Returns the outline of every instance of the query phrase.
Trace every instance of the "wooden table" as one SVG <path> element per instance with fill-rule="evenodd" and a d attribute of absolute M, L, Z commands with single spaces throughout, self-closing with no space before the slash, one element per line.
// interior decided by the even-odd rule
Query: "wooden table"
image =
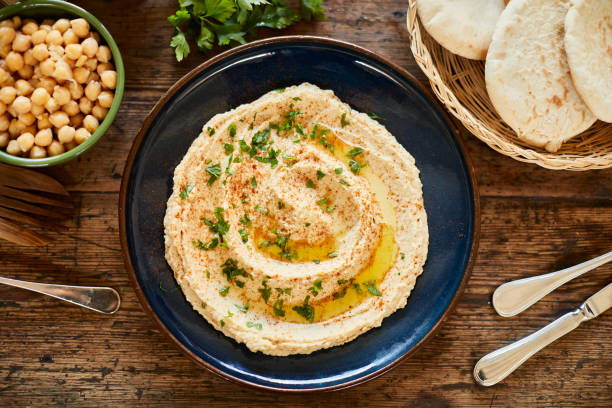
<path fill-rule="evenodd" d="M 612 263 L 562 287 L 517 318 L 498 318 L 489 303 L 493 289 L 507 280 L 542 273 L 576 264 L 612 249 L 612 170 L 584 172 L 551 171 L 516 161 L 496 153 L 465 131 L 463 137 L 475 166 L 480 186 L 482 213 L 482 231 L 478 259 L 463 297 L 436 337 L 411 358 L 384 376 L 352 389 L 327 394 L 285 395 L 262 392 L 232 384 L 193 364 L 170 343 L 143 312 L 128 281 L 120 251 L 117 210 L 120 183 L 125 159 L 143 120 L 158 98 L 178 79 L 208 57 L 196 52 L 179 64 L 167 44 L 173 31 L 165 19 L 173 11 L 175 0 L 78 1 L 101 19 L 117 40 L 125 60 L 127 75 L 125 99 L 114 123 L 96 147 L 75 161 L 49 171 L 67 186 L 78 209 L 66 232 L 49 234 L 55 241 L 45 248 L 23 248 L 0 241 L 0 275 L 47 282 L 89 285 L 109 285 L 118 289 L 123 299 L 122 309 L 112 318 L 25 291 L 0 287 L 0 406 L 50 405 L 103 406 L 137 405 L 186 406 L 260 406 L 283 405 L 298 407 L 377 406 L 462 407 L 487 405 L 491 407 L 562 406 L 611 407 L 612 399 L 612 311 L 584 325 L 538 354 L 500 385 L 488 389 L 476 385 L 472 378 L 472 366 L 483 354 L 530 333 L 573 307 L 612 280 Z M 386 56 L 425 82 L 411 55 L 405 22 L 407 2 L 394 0 L 362 1 L 326 0 L 327 21 L 300 24 L 282 34 L 315 34 L 350 41 Z M 261 32 L 262 37 L 280 32 Z"/>

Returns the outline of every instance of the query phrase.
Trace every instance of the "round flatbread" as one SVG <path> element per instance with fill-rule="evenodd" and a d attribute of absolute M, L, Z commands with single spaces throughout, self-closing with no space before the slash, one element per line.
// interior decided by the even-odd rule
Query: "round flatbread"
<path fill-rule="evenodd" d="M 607 122 L 612 122 L 612 0 L 572 0 L 570 7 L 565 19 L 565 47 L 572 78 L 575 86 L 585 103 L 597 118 Z"/>
<path fill-rule="evenodd" d="M 512 0 L 502 14 L 496 27 L 486 60 L 485 75 L 487 90 L 494 107 L 505 122 L 516 131 L 519 138 L 534 146 L 542 147 L 551 152 L 557 151 L 562 143 L 584 131 L 597 120 L 584 103 L 573 85 L 564 49 L 564 23 L 569 4 L 569 0 Z"/>
<path fill-rule="evenodd" d="M 417 0 L 417 9 L 421 22 L 429 34 L 446 49 L 463 57 L 476 60 L 484 60 L 498 19 L 505 6 L 504 0 Z"/>

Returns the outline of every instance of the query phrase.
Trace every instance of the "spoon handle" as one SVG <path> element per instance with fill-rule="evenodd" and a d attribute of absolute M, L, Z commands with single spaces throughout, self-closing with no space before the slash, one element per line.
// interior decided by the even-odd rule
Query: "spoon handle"
<path fill-rule="evenodd" d="M 30 282 L 0 277 L 0 283 L 7 285 L 24 289 L 47 295 L 62 300 L 102 313 L 109 314 L 115 313 L 120 308 L 120 297 L 115 289 L 108 287 L 98 287 L 76 286 Z"/>
<path fill-rule="evenodd" d="M 577 265 L 558 271 L 547 274 L 530 277 L 513 281 L 500 285 L 493 294 L 492 302 L 494 308 L 498 314 L 504 317 L 508 317 L 513 316 L 523 311 L 560 286 L 577 277 L 612 260 L 612 251 L 598 257 Z"/>

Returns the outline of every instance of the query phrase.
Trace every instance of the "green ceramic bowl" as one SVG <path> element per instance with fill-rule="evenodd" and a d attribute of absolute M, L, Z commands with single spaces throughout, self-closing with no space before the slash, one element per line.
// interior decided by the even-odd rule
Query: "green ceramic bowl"
<path fill-rule="evenodd" d="M 0 161 L 14 165 L 26 167 L 43 167 L 61 164 L 73 159 L 90 148 L 102 137 L 113 121 L 119 108 L 124 93 L 125 73 L 122 58 L 116 43 L 110 33 L 98 19 L 84 9 L 61 0 L 28 0 L 0 9 L 0 20 L 17 15 L 23 18 L 32 18 L 39 20 L 46 18 L 56 18 L 65 17 L 69 18 L 82 17 L 88 21 L 93 30 L 97 31 L 112 51 L 112 62 L 115 66 L 117 74 L 117 82 L 114 99 L 107 115 L 95 132 L 83 143 L 71 150 L 56 156 L 39 159 L 32 159 L 10 155 L 4 151 L 0 149 Z"/>

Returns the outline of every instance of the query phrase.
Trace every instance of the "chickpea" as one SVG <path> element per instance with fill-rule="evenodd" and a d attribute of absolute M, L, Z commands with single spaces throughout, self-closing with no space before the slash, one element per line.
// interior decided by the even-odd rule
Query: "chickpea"
<path fill-rule="evenodd" d="M 17 91 L 14 87 L 10 86 L 5 86 L 7 87 L 2 87 L 0 90 L 0 101 L 8 105 L 11 104 L 17 95 Z"/>
<path fill-rule="evenodd" d="M 86 55 L 81 55 L 83 56 L 79 57 L 75 63 L 76 68 L 77 67 L 81 67 L 86 63 L 88 59 Z"/>
<path fill-rule="evenodd" d="M 100 33 L 94 32 L 90 32 L 89 37 L 93 38 L 99 43 L 101 42 L 101 38 L 99 34 Z"/>
<path fill-rule="evenodd" d="M 17 141 L 18 140 L 10 140 L 6 148 L 7 153 L 13 155 L 17 155 L 21 154 L 21 150 Z"/>
<path fill-rule="evenodd" d="M 68 116 L 65 112 L 61 111 L 56 111 L 49 116 L 49 119 L 53 126 L 57 128 L 61 128 L 61 127 L 69 124 L 70 120 Z"/>
<path fill-rule="evenodd" d="M 90 100 L 85 97 L 82 97 L 79 101 L 79 107 L 80 111 L 86 115 L 88 115 L 91 111 L 91 107 L 92 109 L 93 105 Z"/>
<path fill-rule="evenodd" d="M 24 23 L 21 29 L 22 32 L 27 35 L 31 35 L 38 30 L 38 24 L 33 20 L 28 19 L 28 21 Z"/>
<path fill-rule="evenodd" d="M 9 128 L 10 120 L 8 114 L 5 113 L 5 114 L 0 115 L 0 131 L 4 132 L 5 131 Z"/>
<path fill-rule="evenodd" d="M 32 44 L 37 45 L 44 43 L 46 39 L 47 33 L 47 31 L 43 29 L 40 29 L 35 32 L 31 34 L 31 40 Z"/>
<path fill-rule="evenodd" d="M 79 37 L 74 33 L 72 29 L 68 29 L 63 35 L 63 40 L 65 45 L 76 44 L 78 44 L 79 40 Z"/>
<path fill-rule="evenodd" d="M 52 128 L 52 124 L 49 120 L 49 115 L 47 112 L 40 116 L 42 117 L 38 119 L 37 124 L 38 129 L 42 130 L 44 129 L 48 129 Z"/>
<path fill-rule="evenodd" d="M 19 135 L 25 132 L 26 125 L 16 119 L 13 119 L 10 123 L 8 130 L 10 135 L 15 138 Z"/>
<path fill-rule="evenodd" d="M 32 102 L 38 105 L 45 105 L 49 99 L 50 95 L 48 91 L 44 88 L 38 88 L 33 91 L 31 98 Z"/>
<path fill-rule="evenodd" d="M 117 80 L 117 75 L 116 71 L 110 70 L 106 70 L 108 71 L 103 71 L 100 75 L 102 83 L 106 88 L 111 89 L 115 89 Z"/>
<path fill-rule="evenodd" d="M 36 119 L 33 113 L 29 112 L 27 113 L 19 114 L 18 119 L 20 121 L 26 125 L 27 126 L 31 126 L 36 120 Z"/>
<path fill-rule="evenodd" d="M 82 45 L 80 44 L 70 44 L 65 47 L 66 56 L 69 58 L 73 60 L 77 60 L 82 55 L 83 49 Z"/>
<path fill-rule="evenodd" d="M 31 149 L 34 144 L 34 136 L 30 133 L 23 133 L 16 139 L 20 148 L 23 153 L 27 152 Z"/>
<path fill-rule="evenodd" d="M 66 56 L 63 57 L 64 60 L 68 65 L 71 70 L 72 71 L 75 67 L 75 60 L 71 59 Z"/>
<path fill-rule="evenodd" d="M 29 35 L 25 35 L 20 32 L 17 32 L 12 44 L 12 49 L 15 51 L 20 52 L 24 52 L 31 47 L 31 40 Z"/>
<path fill-rule="evenodd" d="M 53 78 L 47 77 L 43 77 L 40 81 L 39 86 L 45 88 L 50 95 L 53 92 L 54 88 L 57 84 L 57 83 Z"/>
<path fill-rule="evenodd" d="M 32 50 L 32 54 L 37 61 L 42 61 L 46 60 L 49 55 L 48 46 L 44 43 L 40 43 L 42 44 L 37 44 Z"/>
<path fill-rule="evenodd" d="M 3 68 L 0 68 L 0 83 L 4 84 L 4 83 L 10 79 L 12 79 L 11 75 Z"/>
<path fill-rule="evenodd" d="M 11 45 L 9 44 L 7 45 L 0 45 L 0 57 L 5 59 L 12 50 Z"/>
<path fill-rule="evenodd" d="M 91 133 L 92 133 L 98 128 L 99 124 L 99 120 L 92 115 L 86 115 L 83 121 L 83 127 L 89 131 Z"/>
<path fill-rule="evenodd" d="M 52 28 L 53 20 L 42 20 L 44 21 L 40 24 L 39 29 L 44 30 L 48 33 L 49 32 L 54 28 Z"/>
<path fill-rule="evenodd" d="M 78 104 L 75 100 L 70 100 L 69 102 L 62 106 L 62 111 L 66 112 L 69 116 L 73 116 L 81 112 Z"/>
<path fill-rule="evenodd" d="M 63 60 L 58 60 L 55 65 L 55 70 L 53 74 L 53 77 L 59 81 L 64 81 L 72 79 L 72 70 L 68 64 Z"/>
<path fill-rule="evenodd" d="M 57 134 L 59 142 L 65 144 L 70 142 L 73 141 L 74 137 L 76 131 L 74 127 L 68 126 L 63 126 L 58 130 Z"/>
<path fill-rule="evenodd" d="M 7 112 L 8 112 L 10 116 L 14 118 L 14 117 L 18 116 L 18 114 L 15 110 L 13 105 L 12 104 L 7 106 Z"/>
<path fill-rule="evenodd" d="M 10 138 L 8 132 L 4 132 L 0 133 L 0 148 L 3 148 L 7 146 L 9 142 Z"/>
<path fill-rule="evenodd" d="M 65 148 L 64 147 L 61 143 L 57 141 L 53 141 L 49 147 L 47 149 L 48 154 L 51 156 L 56 156 L 65 152 Z"/>
<path fill-rule="evenodd" d="M 98 62 L 97 59 L 93 58 L 90 58 L 82 65 L 90 71 L 92 71 L 96 70 Z"/>
<path fill-rule="evenodd" d="M 108 62 L 104 63 L 98 63 L 96 70 L 99 75 L 106 71 L 114 71 L 114 67 L 112 63 Z"/>
<path fill-rule="evenodd" d="M 63 19 L 58 19 L 52 26 L 53 29 L 57 30 L 61 33 L 63 33 L 70 28 L 70 22 L 68 19 L 62 18 Z"/>
<path fill-rule="evenodd" d="M 33 51 L 32 49 L 28 49 L 23 55 L 24 61 L 25 64 L 33 67 L 37 65 L 39 61 L 33 56 Z"/>
<path fill-rule="evenodd" d="M 74 33 L 81 38 L 84 38 L 88 36 L 90 27 L 89 28 L 89 24 L 85 19 L 81 18 L 78 18 L 80 19 L 75 19 L 70 21 L 71 26 Z"/>
<path fill-rule="evenodd" d="M 39 146 L 34 145 L 30 151 L 30 158 L 33 159 L 37 159 L 44 158 L 48 155 L 45 149 Z"/>
<path fill-rule="evenodd" d="M 91 113 L 94 117 L 100 121 L 104 119 L 108 112 L 108 108 L 103 107 L 98 104 L 96 104 L 92 109 Z"/>
<path fill-rule="evenodd" d="M 26 96 L 30 95 L 33 91 L 34 89 L 30 82 L 26 81 L 27 80 L 20 79 L 15 82 L 15 87 L 17 91 L 17 95 L 21 95 Z"/>
<path fill-rule="evenodd" d="M 95 81 L 90 81 L 85 88 L 84 93 L 85 91 L 85 96 L 91 101 L 95 101 L 100 93 L 101 93 L 101 86 L 99 82 Z"/>
<path fill-rule="evenodd" d="M 7 66 L 7 68 L 11 71 L 17 71 L 24 67 L 24 61 L 22 55 L 18 53 L 12 51 L 8 53 L 8 54 L 5 58 Z"/>
<path fill-rule="evenodd" d="M 14 28 L 14 27 L 13 23 L 11 19 L 8 19 L 0 21 L 0 27 L 7 27 Z"/>
<path fill-rule="evenodd" d="M 3 115 L 7 110 L 7 105 L 2 102 L 0 102 L 0 115 Z"/>
<path fill-rule="evenodd" d="M 63 38 L 61 33 L 57 30 L 51 30 L 47 35 L 45 39 L 46 44 L 49 45 L 61 45 L 63 42 Z"/>
<path fill-rule="evenodd" d="M 68 103 L 71 99 L 70 91 L 65 87 L 61 86 L 56 86 L 53 93 L 53 97 L 59 105 L 64 105 Z"/>
<path fill-rule="evenodd" d="M 60 106 L 55 100 L 55 99 L 51 97 L 47 102 L 45 105 L 46 110 L 50 113 L 54 113 L 55 111 L 59 110 Z"/>
<path fill-rule="evenodd" d="M 55 70 L 55 65 L 54 61 L 50 58 L 46 59 L 40 63 L 39 67 L 40 67 L 41 74 L 45 76 L 52 76 Z"/>
<path fill-rule="evenodd" d="M 78 82 L 74 81 L 70 81 L 66 83 L 66 85 L 70 92 L 72 99 L 76 100 L 80 99 L 83 95 L 84 91 L 83 88 Z"/>
<path fill-rule="evenodd" d="M 74 140 L 77 144 L 81 144 L 87 140 L 91 135 L 91 134 L 87 129 L 83 128 L 78 128 L 80 129 L 77 129 L 74 136 Z"/>
<path fill-rule="evenodd" d="M 45 111 L 45 109 L 43 105 L 34 104 L 33 102 L 31 109 L 31 113 L 38 119 Z"/>
<path fill-rule="evenodd" d="M 17 71 L 17 72 L 22 79 L 28 79 L 32 78 L 34 70 L 32 66 L 30 65 L 24 65 L 21 69 Z"/>
<path fill-rule="evenodd" d="M 18 16 L 13 16 L 12 19 L 13 23 L 13 27 L 16 29 L 20 27 L 22 23 L 22 21 L 20 17 Z"/>
<path fill-rule="evenodd" d="M 21 114 L 29 112 L 31 108 L 31 103 L 30 99 L 24 96 L 18 96 L 14 101 L 12 105 L 15 110 L 17 114 Z"/>
<path fill-rule="evenodd" d="M 111 58 L 111 52 L 109 47 L 104 45 L 101 46 L 100 45 L 96 54 L 96 58 L 101 62 L 109 62 Z"/>
<path fill-rule="evenodd" d="M 49 128 L 45 128 L 47 129 L 40 130 L 36 135 L 34 139 L 34 143 L 39 146 L 44 147 L 46 147 L 50 145 L 53 140 L 53 134 L 51 129 Z"/>
<path fill-rule="evenodd" d="M 13 41 L 16 35 L 15 31 L 12 27 L 8 27 L 4 26 L 0 28 L 0 45 L 7 45 L 12 44 Z"/>
<path fill-rule="evenodd" d="M 101 107 L 108 108 L 112 107 L 111 106 L 113 101 L 113 97 L 114 97 L 112 93 L 108 91 L 102 91 L 98 96 L 98 101 Z"/>
<path fill-rule="evenodd" d="M 53 57 L 57 58 L 58 59 L 64 56 L 65 51 L 64 50 L 63 46 L 53 44 L 48 46 L 49 54 Z"/>
<path fill-rule="evenodd" d="M 76 128 L 79 127 L 81 127 L 84 117 L 85 116 L 81 113 L 79 113 L 70 117 L 70 125 Z"/>

